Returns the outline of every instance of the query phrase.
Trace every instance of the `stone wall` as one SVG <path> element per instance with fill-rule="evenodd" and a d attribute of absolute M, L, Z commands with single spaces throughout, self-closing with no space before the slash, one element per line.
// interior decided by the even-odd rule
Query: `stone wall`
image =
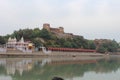
<path fill-rule="evenodd" d="M 49 31 L 53 33 L 64 33 L 64 28 L 62 27 L 56 28 L 52 28 L 51 29 L 50 24 L 46 23 L 44 25 L 43 23 L 43 28 L 48 30 Z"/>
<path fill-rule="evenodd" d="M 49 31 L 50 31 L 50 24 L 46 23 L 44 24 L 43 25 L 43 29 L 45 29 Z"/>
<path fill-rule="evenodd" d="M 44 24 L 43 25 L 43 29 L 47 29 L 48 31 L 53 33 L 59 38 L 73 38 L 74 35 L 71 33 L 66 33 L 64 32 L 64 28 L 63 27 L 53 28 L 49 25 L 51 24 L 46 23 Z"/>

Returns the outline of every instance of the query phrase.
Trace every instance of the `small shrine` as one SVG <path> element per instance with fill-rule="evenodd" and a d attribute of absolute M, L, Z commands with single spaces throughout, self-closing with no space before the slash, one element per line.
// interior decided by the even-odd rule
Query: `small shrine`
<path fill-rule="evenodd" d="M 26 51 L 31 49 L 32 45 L 33 44 L 29 42 L 25 42 L 23 36 L 18 42 L 16 38 L 12 38 L 10 36 L 6 45 L 6 48 L 9 50 L 17 50 Z M 29 45 L 30 45 L 30 46 L 29 47 Z"/>

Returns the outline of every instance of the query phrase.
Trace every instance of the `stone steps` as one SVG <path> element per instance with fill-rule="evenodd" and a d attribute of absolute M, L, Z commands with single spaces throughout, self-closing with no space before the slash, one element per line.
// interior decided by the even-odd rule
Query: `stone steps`
<path fill-rule="evenodd" d="M 7 50 L 7 52 L 12 53 L 21 53 L 23 51 L 17 50 Z"/>

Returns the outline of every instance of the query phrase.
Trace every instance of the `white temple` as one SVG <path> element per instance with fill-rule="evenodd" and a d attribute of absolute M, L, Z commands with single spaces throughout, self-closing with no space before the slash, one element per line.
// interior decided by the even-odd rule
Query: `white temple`
<path fill-rule="evenodd" d="M 29 50 L 30 52 L 29 45 L 32 43 L 26 42 L 25 43 L 23 36 L 20 40 L 20 42 L 19 40 L 18 42 L 16 38 L 11 38 L 11 36 L 8 40 L 8 43 L 6 45 L 7 49 L 15 50 L 19 50 L 24 52 Z"/>

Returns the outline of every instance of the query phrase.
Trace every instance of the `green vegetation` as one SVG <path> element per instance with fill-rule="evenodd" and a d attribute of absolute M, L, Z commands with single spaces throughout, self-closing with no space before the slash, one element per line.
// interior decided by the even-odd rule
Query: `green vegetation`
<path fill-rule="evenodd" d="M 5 40 L 5 38 L 1 36 L 0 37 L 0 45 L 2 45 L 6 43 Z"/>
<path fill-rule="evenodd" d="M 4 36 L 0 36 L 0 44 L 2 45 L 6 43 L 9 37 L 16 37 L 17 41 L 19 41 L 22 36 L 25 40 L 26 41 L 30 41 L 34 43 L 35 47 L 45 46 L 48 47 L 56 47 L 71 48 L 77 48 L 92 49 L 97 49 L 97 51 L 102 53 L 109 52 L 116 52 L 119 47 L 120 47 L 116 41 L 114 40 L 110 42 L 104 43 L 100 45 L 99 46 L 98 48 L 97 46 L 94 42 L 94 40 L 88 40 L 83 38 L 85 37 L 81 36 L 74 36 L 71 38 L 60 38 L 53 33 L 50 32 L 45 29 L 41 29 L 41 30 L 38 28 L 34 28 L 36 29 L 21 29 L 17 31 L 14 31 L 12 34 Z"/>
<path fill-rule="evenodd" d="M 104 43 L 100 45 L 98 49 L 97 50 L 97 51 L 102 53 L 109 52 L 117 52 L 117 50 L 119 47 L 118 43 L 114 40 L 113 41 Z"/>

